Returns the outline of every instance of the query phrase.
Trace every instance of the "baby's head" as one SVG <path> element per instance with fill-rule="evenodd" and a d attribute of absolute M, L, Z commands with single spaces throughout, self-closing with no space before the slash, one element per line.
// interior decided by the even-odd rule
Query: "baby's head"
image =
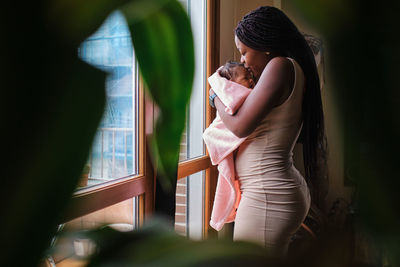
<path fill-rule="evenodd" d="M 240 84 L 248 88 L 254 88 L 255 84 L 252 73 L 247 69 L 245 68 L 244 64 L 237 62 L 232 61 L 228 61 L 219 71 L 220 76 L 221 76 L 227 79 Z"/>

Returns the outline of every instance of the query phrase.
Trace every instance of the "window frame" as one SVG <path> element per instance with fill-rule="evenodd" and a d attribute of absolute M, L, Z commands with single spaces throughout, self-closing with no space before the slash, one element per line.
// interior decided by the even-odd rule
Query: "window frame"
<path fill-rule="evenodd" d="M 154 118 L 146 116 L 146 111 L 154 111 L 154 106 L 147 101 L 141 77 L 139 78 L 138 107 L 138 166 L 138 174 L 129 176 L 105 183 L 77 190 L 73 196 L 65 214 L 60 218 L 60 223 L 64 223 L 71 220 L 105 208 L 131 198 L 138 197 L 139 207 L 139 226 L 154 213 L 155 193 L 155 181 L 156 175 L 150 159 L 147 138 L 146 125 L 154 125 Z M 178 163 L 178 171 L 177 180 L 201 171 L 205 171 L 205 185 L 203 233 L 203 238 L 207 238 L 211 234 L 216 232 L 209 227 L 209 224 L 215 191 L 218 172 L 216 167 L 211 164 L 207 149 L 206 154 L 202 156 L 185 160 Z M 205 79 L 211 75 L 219 66 L 219 28 L 220 0 L 206 0 L 207 4 L 206 21 L 207 21 L 206 66 L 206 75 Z M 206 124 L 206 128 L 210 124 L 215 117 L 216 111 L 206 104 L 205 112 Z M 210 86 L 206 83 L 205 100 L 207 104 Z"/>

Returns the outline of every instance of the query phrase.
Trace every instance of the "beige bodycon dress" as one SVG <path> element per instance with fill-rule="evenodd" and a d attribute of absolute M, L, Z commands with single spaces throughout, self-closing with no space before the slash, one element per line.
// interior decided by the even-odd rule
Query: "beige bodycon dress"
<path fill-rule="evenodd" d="M 237 212 L 234 228 L 234 240 L 243 240 L 256 242 L 266 247 L 275 255 L 285 255 L 292 235 L 296 232 L 307 215 L 310 205 L 310 194 L 305 180 L 293 164 L 293 149 L 302 127 L 302 103 L 304 88 L 304 75 L 302 70 L 295 60 L 289 58 L 294 65 L 295 75 L 294 87 L 290 95 L 284 103 L 276 107 L 266 116 L 255 130 L 238 149 L 235 160 L 236 175 L 240 182 L 241 200 Z"/>

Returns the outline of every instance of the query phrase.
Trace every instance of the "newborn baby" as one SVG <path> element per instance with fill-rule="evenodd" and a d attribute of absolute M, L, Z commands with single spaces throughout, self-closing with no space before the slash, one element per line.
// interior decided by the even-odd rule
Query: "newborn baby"
<path fill-rule="evenodd" d="M 233 82 L 235 82 L 240 84 L 248 88 L 253 89 L 255 85 L 254 79 L 252 74 L 242 63 L 231 61 L 229 61 L 225 63 L 225 64 L 222 68 L 218 70 L 219 75 Z"/>
<path fill-rule="evenodd" d="M 234 156 L 239 145 L 243 143 L 246 138 L 240 138 L 233 134 L 224 124 L 217 111 L 217 116 L 207 129 L 203 132 L 203 138 L 208 150 L 211 161 L 213 165 L 218 165 L 218 184 L 216 190 L 210 224 L 215 230 L 220 230 L 224 223 L 234 221 L 240 198 L 240 186 L 236 178 Z M 238 110 L 255 85 L 255 80 L 252 73 L 243 64 L 236 62 L 228 61 L 225 65 L 221 67 L 212 75 L 208 79 L 211 87 L 210 92 L 210 105 L 214 108 L 213 98 L 218 92 L 218 97 L 225 106 L 225 112 L 232 115 Z"/>

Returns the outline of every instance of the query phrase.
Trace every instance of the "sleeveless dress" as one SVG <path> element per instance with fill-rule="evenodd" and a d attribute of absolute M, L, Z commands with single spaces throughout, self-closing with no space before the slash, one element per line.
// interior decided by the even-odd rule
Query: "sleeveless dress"
<path fill-rule="evenodd" d="M 237 211 L 234 228 L 234 240 L 243 240 L 256 242 L 267 248 L 275 255 L 285 255 L 292 235 L 299 229 L 309 210 L 311 200 L 309 190 L 303 177 L 293 164 L 293 149 L 300 133 L 302 126 L 302 104 L 305 80 L 302 69 L 295 60 L 288 58 L 293 64 L 295 76 L 294 86 L 290 95 L 282 104 L 272 109 L 253 132 L 239 147 L 235 159 L 236 174 L 240 184 L 241 198 Z"/>

